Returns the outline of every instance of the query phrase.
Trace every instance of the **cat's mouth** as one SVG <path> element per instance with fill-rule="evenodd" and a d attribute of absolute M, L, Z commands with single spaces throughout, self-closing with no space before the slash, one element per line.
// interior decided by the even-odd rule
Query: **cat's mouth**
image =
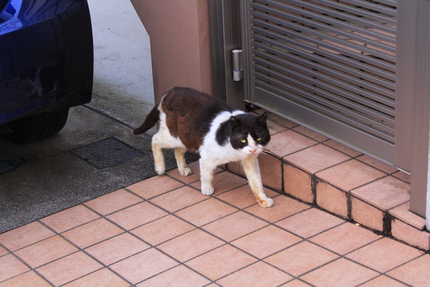
<path fill-rule="evenodd" d="M 259 148 L 248 150 L 248 155 L 251 156 L 257 156 L 263 152 L 264 152 L 264 147 L 259 147 Z"/>

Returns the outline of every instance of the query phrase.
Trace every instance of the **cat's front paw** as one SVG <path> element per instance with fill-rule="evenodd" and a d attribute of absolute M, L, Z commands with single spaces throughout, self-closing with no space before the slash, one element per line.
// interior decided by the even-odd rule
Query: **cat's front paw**
<path fill-rule="evenodd" d="M 179 173 L 183 176 L 188 176 L 192 174 L 192 170 L 189 168 L 185 168 L 181 170 L 179 170 Z"/>
<path fill-rule="evenodd" d="M 212 186 L 204 186 L 202 185 L 201 191 L 203 195 L 208 195 L 208 196 L 213 194 L 214 190 L 214 187 Z"/>
<path fill-rule="evenodd" d="M 273 199 L 265 197 L 267 198 L 263 199 L 257 199 L 257 203 L 262 207 L 269 207 L 273 206 L 274 202 Z"/>

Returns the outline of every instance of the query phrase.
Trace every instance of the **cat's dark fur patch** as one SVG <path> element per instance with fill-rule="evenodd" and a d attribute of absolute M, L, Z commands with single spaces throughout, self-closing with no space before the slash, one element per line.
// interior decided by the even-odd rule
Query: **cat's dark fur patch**
<path fill-rule="evenodd" d="M 223 146 L 227 144 L 229 139 L 232 145 L 235 149 L 240 149 L 248 144 L 241 141 L 246 138 L 249 133 L 255 141 L 259 140 L 259 144 L 266 145 L 270 140 L 270 133 L 269 133 L 266 125 L 267 113 L 265 113 L 259 116 L 255 116 L 251 114 L 241 114 L 236 116 L 232 116 L 229 120 L 222 123 L 217 131 L 216 136 L 216 140 L 219 145 Z"/>
<path fill-rule="evenodd" d="M 229 137 L 231 130 L 231 125 L 230 120 L 223 122 L 218 129 L 216 135 L 216 139 L 217 143 L 221 146 L 225 146 L 228 143 Z"/>
<path fill-rule="evenodd" d="M 161 109 L 166 115 L 166 123 L 172 136 L 180 139 L 189 150 L 193 151 L 197 151 L 202 144 L 204 135 L 208 132 L 212 121 L 216 115 L 223 111 L 234 111 L 231 107 L 222 101 L 214 97 L 190 88 L 178 87 L 174 87 L 166 93 L 162 100 Z M 154 122 L 155 116 L 160 117 L 153 111 L 148 115 L 147 120 L 139 128 L 135 129 L 135 134 L 141 133 L 147 130 L 148 126 L 152 127 L 157 122 Z"/>

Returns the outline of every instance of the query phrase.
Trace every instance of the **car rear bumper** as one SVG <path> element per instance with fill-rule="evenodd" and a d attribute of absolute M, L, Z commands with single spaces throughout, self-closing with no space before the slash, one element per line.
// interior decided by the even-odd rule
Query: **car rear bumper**
<path fill-rule="evenodd" d="M 88 103 L 91 99 L 93 79 L 93 44 L 90 14 L 86 0 L 34 0 L 30 1 L 23 1 L 18 17 L 8 19 L 11 29 L 5 30 L 6 21 L 0 22 L 0 125 L 32 114 L 63 109 L 81 104 Z"/>

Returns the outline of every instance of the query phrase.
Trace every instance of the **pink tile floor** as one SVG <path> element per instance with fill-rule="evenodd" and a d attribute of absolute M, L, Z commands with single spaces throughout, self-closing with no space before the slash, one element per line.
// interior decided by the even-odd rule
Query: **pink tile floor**
<path fill-rule="evenodd" d="M 430 286 L 430 255 L 393 239 L 385 237 L 285 195 L 266 189 L 275 202 L 274 207 L 265 209 L 256 204 L 246 181 L 241 177 L 219 169 L 215 177 L 215 195 L 206 197 L 198 191 L 199 183 L 198 166 L 195 162 L 191 167 L 196 174 L 185 178 L 179 176 L 176 170 L 170 171 L 167 175 L 154 177 L 23 226 L 0 235 L 0 286 L 211 286 Z"/>

